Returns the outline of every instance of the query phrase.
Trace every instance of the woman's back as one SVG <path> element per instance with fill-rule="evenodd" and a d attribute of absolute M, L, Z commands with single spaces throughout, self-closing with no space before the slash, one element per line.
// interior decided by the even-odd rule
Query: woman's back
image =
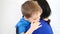
<path fill-rule="evenodd" d="M 42 27 L 39 28 L 32 33 L 33 34 L 53 34 L 53 32 L 50 25 L 46 22 L 48 21 L 42 20 L 40 20 Z M 26 30 L 27 30 L 31 27 L 29 26 L 31 25 L 27 26 Z"/>

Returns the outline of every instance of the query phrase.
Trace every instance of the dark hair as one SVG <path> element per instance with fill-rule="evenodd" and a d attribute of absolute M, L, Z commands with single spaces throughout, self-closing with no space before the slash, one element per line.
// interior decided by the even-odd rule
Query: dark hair
<path fill-rule="evenodd" d="M 46 18 L 50 16 L 51 10 L 49 5 L 47 1 L 45 0 L 34 0 L 37 1 L 40 6 L 41 7 L 43 11 L 41 17 L 40 15 L 41 19 L 42 19 Z M 49 18 L 48 23 L 50 20 Z"/>
<path fill-rule="evenodd" d="M 37 3 L 34 1 L 26 1 L 24 4 L 23 3 L 21 8 L 23 16 L 25 16 L 27 18 L 31 17 L 32 14 L 37 13 L 37 11 L 40 12 L 41 10 L 40 11 L 41 8 L 38 3 Z"/>

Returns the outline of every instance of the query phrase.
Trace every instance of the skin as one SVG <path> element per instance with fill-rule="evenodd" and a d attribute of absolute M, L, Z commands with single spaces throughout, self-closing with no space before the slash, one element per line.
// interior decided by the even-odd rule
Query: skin
<path fill-rule="evenodd" d="M 41 15 L 41 12 L 37 12 L 38 13 L 32 14 L 32 16 L 30 18 L 26 18 L 25 16 L 24 17 L 26 20 L 29 20 L 31 22 L 31 26 L 30 29 L 26 33 L 23 32 L 21 34 L 32 34 L 33 31 L 42 26 L 40 24 L 42 24 L 39 22 L 40 16 Z M 40 25 L 40 26 L 39 25 Z"/>

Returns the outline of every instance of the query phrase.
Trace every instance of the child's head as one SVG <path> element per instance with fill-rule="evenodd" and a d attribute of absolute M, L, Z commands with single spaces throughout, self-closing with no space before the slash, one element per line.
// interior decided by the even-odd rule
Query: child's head
<path fill-rule="evenodd" d="M 42 12 L 42 9 L 41 8 L 36 1 L 26 1 L 23 5 L 22 3 L 22 8 L 21 8 L 23 16 L 25 16 L 28 20 L 30 17 L 31 21 L 33 19 L 39 19 Z"/>

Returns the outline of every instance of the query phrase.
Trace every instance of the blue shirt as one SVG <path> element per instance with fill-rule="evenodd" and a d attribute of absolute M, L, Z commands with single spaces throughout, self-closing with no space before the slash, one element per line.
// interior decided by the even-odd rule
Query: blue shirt
<path fill-rule="evenodd" d="M 26 32 L 27 31 L 26 27 L 27 29 L 27 26 L 31 23 L 23 18 L 25 17 L 22 17 L 18 23 L 17 22 L 16 28 L 19 28 L 17 30 L 17 34 L 21 34 L 22 32 Z"/>
<path fill-rule="evenodd" d="M 41 23 L 42 27 L 41 27 L 34 31 L 33 32 L 32 34 L 53 34 L 51 27 L 48 23 L 43 20 L 38 21 Z M 19 34 L 23 32 L 27 32 L 27 31 L 30 27 L 30 22 L 24 19 L 24 17 L 22 17 L 20 21 L 17 23 L 16 28 L 18 28 L 18 32 L 17 33 Z"/>

